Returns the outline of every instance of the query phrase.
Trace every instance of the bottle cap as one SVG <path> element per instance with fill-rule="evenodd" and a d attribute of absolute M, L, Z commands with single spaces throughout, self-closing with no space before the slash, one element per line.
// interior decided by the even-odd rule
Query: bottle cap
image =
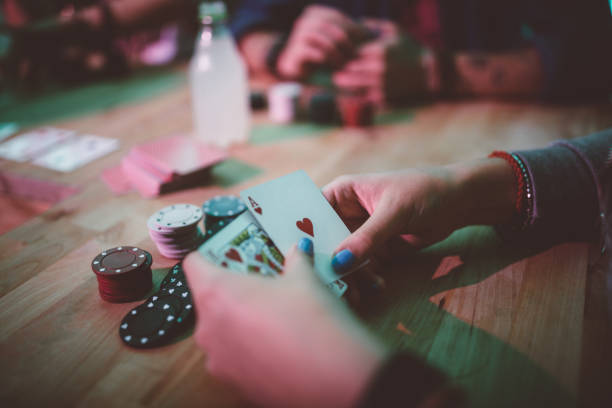
<path fill-rule="evenodd" d="M 227 13 L 225 4 L 221 1 L 215 1 L 213 2 L 204 2 L 199 5 L 199 16 L 201 21 L 206 24 L 221 22 L 225 20 Z"/>

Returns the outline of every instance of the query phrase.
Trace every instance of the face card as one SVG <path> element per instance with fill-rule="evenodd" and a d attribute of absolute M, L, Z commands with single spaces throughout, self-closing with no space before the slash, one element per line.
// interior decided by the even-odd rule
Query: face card
<path fill-rule="evenodd" d="M 281 253 L 275 246 L 270 238 L 261 228 L 249 212 L 245 212 L 203 244 L 197 251 L 216 264 L 243 274 L 253 273 L 270 276 L 276 276 L 282 273 L 284 259 Z"/>
<path fill-rule="evenodd" d="M 59 144 L 43 155 L 35 159 L 33 163 L 37 165 L 61 172 L 70 172 L 119 148 L 119 143 L 117 139 L 106 138 L 98 136 L 85 134 L 73 137 L 63 143 Z"/>
<path fill-rule="evenodd" d="M 303 237 L 307 237 L 313 240 L 314 246 L 314 258 L 315 268 L 326 285 L 339 279 L 343 274 L 336 273 L 331 266 L 331 262 L 334 250 L 351 233 L 324 197 L 320 190 L 304 171 L 298 171 L 241 192 L 241 197 L 255 218 L 263 227 L 283 254 L 287 256 L 287 251 Z"/>
<path fill-rule="evenodd" d="M 43 127 L 17 136 L 10 140 L 5 142 L 0 145 L 0 157 L 11 160 L 21 162 L 25 162 L 31 160 L 47 151 L 57 144 L 65 141 L 74 135 L 75 131 L 69 130 L 59 129 L 51 127 Z"/>

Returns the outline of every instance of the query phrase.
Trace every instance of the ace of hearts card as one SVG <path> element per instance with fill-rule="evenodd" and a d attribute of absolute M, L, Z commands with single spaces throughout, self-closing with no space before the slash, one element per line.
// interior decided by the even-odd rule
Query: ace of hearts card
<path fill-rule="evenodd" d="M 320 277 L 325 284 L 330 284 L 345 275 L 337 273 L 331 266 L 334 251 L 343 240 L 350 235 L 350 232 L 338 215 L 322 194 L 320 190 L 305 172 L 300 170 L 240 192 L 242 199 L 253 216 L 271 238 L 283 255 L 287 256 L 288 250 L 303 237 L 312 239 L 314 246 L 314 265 Z"/>

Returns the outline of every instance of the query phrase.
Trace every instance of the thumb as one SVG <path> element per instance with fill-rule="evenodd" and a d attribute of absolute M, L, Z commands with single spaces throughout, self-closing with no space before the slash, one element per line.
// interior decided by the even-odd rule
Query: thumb
<path fill-rule="evenodd" d="M 302 238 L 297 245 L 294 245 L 290 250 L 285 260 L 285 266 L 284 271 L 286 278 L 293 279 L 311 279 L 315 274 L 313 263 L 313 244 L 311 240 L 307 238 Z"/>
<path fill-rule="evenodd" d="M 381 203 L 367 220 L 354 232 L 342 242 L 340 244 L 332 261 L 332 265 L 337 271 L 342 272 L 346 271 L 356 264 L 366 259 L 379 247 L 385 244 L 388 239 L 399 233 L 402 226 L 399 212 Z"/>

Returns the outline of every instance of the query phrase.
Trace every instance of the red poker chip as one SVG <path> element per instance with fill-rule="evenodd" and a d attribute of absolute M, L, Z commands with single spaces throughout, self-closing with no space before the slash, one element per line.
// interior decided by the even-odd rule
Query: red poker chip
<path fill-rule="evenodd" d="M 344 96 L 340 97 L 339 104 L 342 120 L 345 127 L 365 127 L 373 125 L 374 115 L 374 105 L 366 97 L 360 96 L 354 96 Z"/>
<path fill-rule="evenodd" d="M 128 246 L 119 246 L 121 247 L 112 248 L 102 252 L 94 258 L 91 265 L 93 272 L 99 275 L 110 275 L 114 276 L 131 272 L 151 265 L 152 261 L 152 257 L 148 252 L 136 247 Z"/>
<path fill-rule="evenodd" d="M 141 298 L 149 292 L 152 286 L 152 270 L 151 272 L 152 259 L 151 254 L 139 248 L 130 246 L 121 246 L 106 250 L 95 257 L 91 264 L 92 270 L 97 275 L 99 294 L 103 300 L 111 302 L 126 302 L 136 300 Z"/>

